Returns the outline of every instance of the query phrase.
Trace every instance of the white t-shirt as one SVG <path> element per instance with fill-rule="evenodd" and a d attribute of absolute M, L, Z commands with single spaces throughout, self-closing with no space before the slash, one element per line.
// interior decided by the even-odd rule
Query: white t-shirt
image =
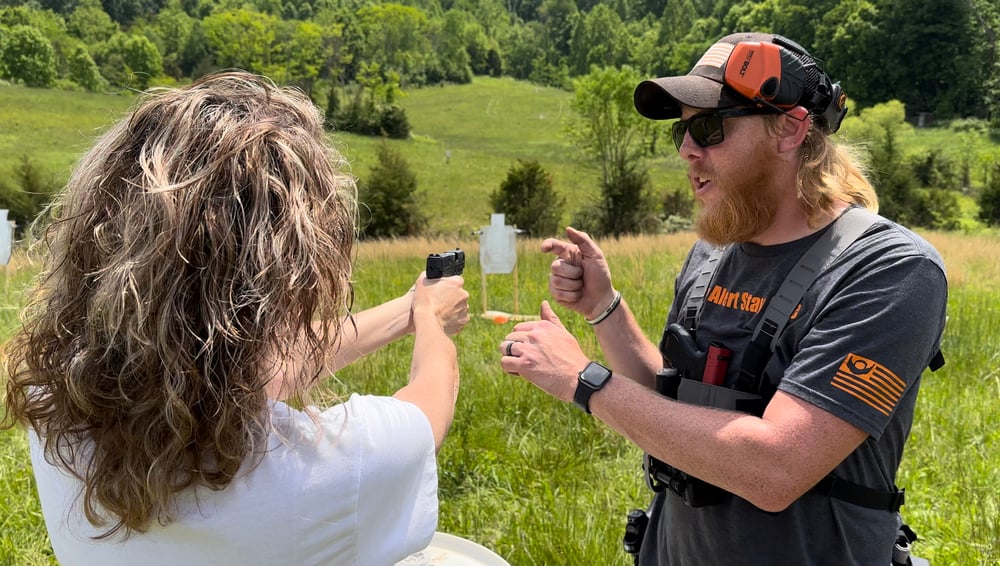
<path fill-rule="evenodd" d="M 45 461 L 37 434 L 30 432 L 31 457 L 41 502 L 53 549 L 62 566 L 89 565 L 337 565 L 388 566 L 429 545 L 438 519 L 437 476 L 434 441 L 429 421 L 415 405 L 389 397 L 354 395 L 346 402 L 319 413 L 320 429 L 309 415 L 277 402 L 271 404 L 273 425 L 268 450 L 260 464 L 219 492 L 201 488 L 184 491 L 178 496 L 179 512 L 174 521 L 163 527 L 154 521 L 147 533 L 136 533 L 124 540 L 93 541 L 89 537 L 102 533 L 87 522 L 79 502 L 82 483 Z"/>

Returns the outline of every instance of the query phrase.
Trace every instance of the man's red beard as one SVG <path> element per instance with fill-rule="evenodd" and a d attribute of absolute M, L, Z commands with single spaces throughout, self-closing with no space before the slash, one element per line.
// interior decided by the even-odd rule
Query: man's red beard
<path fill-rule="evenodd" d="M 749 165 L 739 178 L 718 187 L 723 193 L 720 200 L 715 204 L 708 206 L 701 204 L 695 221 L 695 229 L 700 238 L 714 245 L 720 245 L 750 241 L 769 227 L 775 218 L 778 206 L 780 189 L 772 185 L 774 178 L 767 164 L 774 157 L 761 155 L 761 151 L 754 151 L 748 161 Z"/>

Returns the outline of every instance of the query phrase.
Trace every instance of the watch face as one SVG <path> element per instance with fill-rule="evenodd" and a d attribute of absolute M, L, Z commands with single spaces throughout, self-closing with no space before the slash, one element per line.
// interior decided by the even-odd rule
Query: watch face
<path fill-rule="evenodd" d="M 611 375 L 610 370 L 595 362 L 591 362 L 580 374 L 580 380 L 595 388 L 600 388 L 608 379 Z"/>
<path fill-rule="evenodd" d="M 602 388 L 612 376 L 612 372 L 607 368 L 596 362 L 591 361 L 578 375 L 578 383 L 575 391 L 573 400 L 574 404 L 587 413 L 590 414 L 589 402 L 591 395 Z"/>

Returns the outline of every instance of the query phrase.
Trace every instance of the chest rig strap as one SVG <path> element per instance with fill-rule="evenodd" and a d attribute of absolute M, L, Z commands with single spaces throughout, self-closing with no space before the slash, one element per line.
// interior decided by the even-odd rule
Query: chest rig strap
<path fill-rule="evenodd" d="M 764 395 L 772 392 L 766 390 L 763 377 L 766 364 L 776 345 L 776 338 L 781 334 L 806 292 L 820 274 L 849 246 L 877 221 L 878 216 L 861 207 L 851 207 L 841 215 L 819 239 L 806 251 L 775 293 L 767 302 L 763 315 L 756 326 L 748 348 L 744 353 L 738 380 L 735 388 L 744 392 Z M 711 254 L 688 296 L 683 312 L 684 324 L 687 328 L 695 329 L 699 321 L 705 298 L 717 270 L 729 248 L 716 248 Z"/>
<path fill-rule="evenodd" d="M 763 314 L 744 353 L 739 376 L 734 387 L 735 391 L 762 397 L 765 404 L 775 390 L 765 378 L 764 370 L 779 337 L 807 291 L 823 271 L 831 265 L 841 253 L 855 241 L 878 220 L 878 216 L 860 207 L 851 207 L 840 216 L 802 256 L 772 297 L 768 300 Z M 647 454 L 643 459 L 648 482 L 655 492 L 668 488 L 684 498 L 689 506 L 713 505 L 724 501 L 728 493 L 671 467 Z M 831 474 L 825 478 L 814 488 L 817 492 L 864 507 L 896 512 L 903 503 L 904 494 L 903 490 L 884 492 L 868 488 L 837 478 Z M 693 331 L 697 328 L 705 298 L 721 263 L 730 248 L 716 248 L 710 255 L 697 277 L 681 312 L 683 326 Z"/>

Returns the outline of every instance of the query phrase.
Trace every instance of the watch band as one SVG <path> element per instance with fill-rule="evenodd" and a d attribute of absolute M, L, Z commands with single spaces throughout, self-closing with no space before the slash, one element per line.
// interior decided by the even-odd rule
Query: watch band
<path fill-rule="evenodd" d="M 590 414 L 589 400 L 593 394 L 603 388 L 612 375 L 611 370 L 597 362 L 591 361 L 578 375 L 578 381 L 573 400 L 574 404 L 586 413 Z"/>

